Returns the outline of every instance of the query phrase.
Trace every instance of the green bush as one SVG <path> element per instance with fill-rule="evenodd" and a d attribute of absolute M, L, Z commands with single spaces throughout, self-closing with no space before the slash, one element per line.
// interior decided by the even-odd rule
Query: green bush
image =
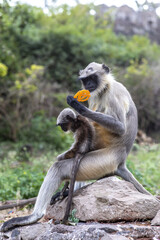
<path fill-rule="evenodd" d="M 21 129 L 23 127 L 28 124 L 36 110 L 39 110 L 40 89 L 39 86 L 40 85 L 39 81 L 43 74 L 43 66 L 32 65 L 31 68 L 26 69 L 26 72 L 16 74 L 16 79 L 13 84 L 9 87 L 5 88 L 6 87 L 0 88 L 0 138 L 2 139 L 6 138 L 7 139 L 11 139 L 15 141 L 17 140 L 17 134 Z"/>
<path fill-rule="evenodd" d="M 43 180 L 44 176 L 44 174 L 40 168 L 33 168 L 33 166 L 27 167 L 28 166 L 24 166 L 22 167 L 16 168 L 9 170 L 8 168 L 6 174 L 2 172 L 0 172 L 0 201 L 2 201 L 8 199 L 23 199 L 37 196 L 38 192 Z"/>
<path fill-rule="evenodd" d="M 0 63 L 0 77 L 5 77 L 7 74 L 8 69 L 7 66 L 2 63 Z"/>
<path fill-rule="evenodd" d="M 72 8 L 65 5 L 58 8 L 53 8 L 49 16 L 44 14 L 42 10 L 31 6 L 18 4 L 14 7 L 7 6 L 0 8 L 2 19 L 2 26 L 1 30 L 2 42 L 1 49 L 3 54 L 0 56 L 0 60 L 8 66 L 9 70 L 9 77 L 16 72 L 20 72 L 26 67 L 32 64 L 36 64 L 45 66 L 45 79 L 47 78 L 51 82 L 57 82 L 70 89 L 75 89 L 77 76 L 80 69 L 84 68 L 88 63 L 93 61 L 100 62 L 105 62 L 111 66 L 118 66 L 123 67 L 128 66 L 131 60 L 137 60 L 140 62 L 144 57 L 150 61 L 156 61 L 160 55 L 160 50 L 157 44 L 151 44 L 147 37 L 139 36 L 134 36 L 128 39 L 126 36 L 116 36 L 112 28 L 110 13 L 108 13 L 103 17 L 102 15 L 99 19 L 89 13 L 93 9 L 97 10 L 95 6 L 91 5 L 82 5 L 80 4 Z M 84 16 L 82 18 L 77 16 Z"/>
<path fill-rule="evenodd" d="M 98 12 L 97 7 L 92 5 L 83 5 L 79 4 L 75 7 L 70 7 L 66 5 L 50 9 L 50 14 L 45 14 L 41 9 L 23 4 L 16 4 L 14 7 L 9 5 L 6 0 L 0 7 L 1 24 L 0 33 L 1 38 L 0 51 L 0 61 L 8 67 L 8 75 L 0 79 L 0 101 L 8 98 L 8 92 L 13 88 L 17 87 L 17 93 L 20 89 L 22 75 L 27 74 L 24 69 L 37 65 L 44 66 L 44 75 L 40 77 L 38 87 L 41 87 L 40 96 L 48 94 L 48 98 L 37 111 L 43 112 L 48 116 L 57 116 L 57 111 L 50 115 L 51 106 L 46 109 L 46 104 L 44 104 L 52 101 L 51 90 L 47 92 L 44 86 L 49 84 L 50 89 L 55 83 L 59 84 L 61 91 L 75 91 L 80 88 L 80 84 L 77 80 L 79 70 L 83 69 L 90 62 L 95 61 L 100 63 L 104 62 L 112 68 L 114 72 L 118 70 L 118 80 L 122 80 L 132 94 L 139 111 L 139 126 L 148 132 L 151 131 L 156 131 L 160 129 L 160 117 L 158 113 L 160 104 L 159 99 L 160 90 L 159 83 L 159 69 L 160 47 L 155 43 L 151 43 L 147 37 L 137 35 L 130 37 L 115 34 L 113 30 L 114 22 L 112 13 L 108 12 L 104 16 L 100 15 L 93 15 L 89 12 L 94 9 Z M 11 108 L 2 109 L 4 114 L 9 113 L 1 125 L 0 134 L 4 140 L 6 138 L 16 141 L 16 134 L 21 128 L 23 120 L 20 117 L 16 118 L 14 114 L 18 115 L 16 111 L 11 110 L 17 104 L 13 100 L 13 107 L 10 103 Z M 36 102 L 36 98 L 32 99 L 30 98 L 25 101 L 33 100 L 31 106 Z M 10 119 L 10 124 L 6 124 L 6 118 Z M 12 128 L 12 125 L 16 126 L 17 130 Z M 31 115 L 27 114 L 24 119 Z M 33 87 L 29 90 L 35 90 Z M 18 108 L 23 110 L 23 107 Z M 29 121 L 25 124 L 28 125 Z"/>
<path fill-rule="evenodd" d="M 27 142 L 29 139 L 29 143 L 30 142 L 42 143 L 43 142 L 47 144 L 52 145 L 52 148 L 58 150 L 64 149 L 68 147 L 72 142 L 72 138 L 70 134 L 67 134 L 63 132 L 60 128 L 56 126 L 56 119 L 54 118 L 49 119 L 43 116 L 37 116 L 31 120 L 31 124 L 20 131 L 18 138 L 19 140 Z"/>
<path fill-rule="evenodd" d="M 159 93 L 160 95 L 159 75 L 160 73 L 159 68 L 159 64 L 155 65 L 153 64 L 149 64 L 148 60 L 147 60 L 143 58 L 140 64 L 138 60 L 134 61 L 132 60 L 126 70 L 126 73 L 124 77 L 124 83 L 129 90 L 133 98 L 138 110 L 138 115 L 139 125 L 141 129 L 145 130 L 145 132 L 149 133 L 149 134 L 160 129 L 160 111 L 159 113 L 160 100 Z"/>

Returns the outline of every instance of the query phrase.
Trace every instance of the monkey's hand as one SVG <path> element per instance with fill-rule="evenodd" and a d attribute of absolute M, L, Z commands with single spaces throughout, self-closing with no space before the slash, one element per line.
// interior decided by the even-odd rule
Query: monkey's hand
<path fill-rule="evenodd" d="M 83 115 L 83 113 L 85 113 L 87 109 L 87 108 L 80 103 L 72 96 L 67 96 L 67 103 L 78 112 L 78 113 Z"/>
<path fill-rule="evenodd" d="M 74 158 L 76 153 L 74 148 L 72 148 L 67 151 L 57 156 L 57 160 L 59 161 L 67 159 Z"/>

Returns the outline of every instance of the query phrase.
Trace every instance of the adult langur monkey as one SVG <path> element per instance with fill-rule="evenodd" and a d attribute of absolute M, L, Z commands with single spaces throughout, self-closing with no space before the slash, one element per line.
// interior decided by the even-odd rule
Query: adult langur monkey
<path fill-rule="evenodd" d="M 95 145 L 97 150 L 87 153 L 82 160 L 80 164 L 76 179 L 78 181 L 97 179 L 107 176 L 116 175 L 121 177 L 125 180 L 134 184 L 138 191 L 145 194 L 151 194 L 144 189 L 142 185 L 138 182 L 127 168 L 125 163 L 134 141 L 137 133 L 137 111 L 134 103 L 128 91 L 121 83 L 117 82 L 109 71 L 109 68 L 104 64 L 100 64 L 93 62 L 88 65 L 84 70 L 80 72 L 79 80 L 81 80 L 83 87 L 91 92 L 91 96 L 89 100 L 89 108 L 84 106 L 71 96 L 67 96 L 67 101 L 70 106 L 75 109 L 78 113 L 87 118 L 91 121 L 95 129 L 96 138 Z M 66 160 L 58 161 L 53 164 L 49 170 L 40 189 L 34 209 L 33 213 L 31 215 L 24 217 L 14 218 L 6 222 L 2 226 L 1 231 L 6 231 L 11 227 L 30 224 L 39 220 L 45 213 L 47 205 L 50 201 L 52 195 L 57 189 L 63 180 L 70 179 L 72 167 L 74 159 L 71 158 Z"/>

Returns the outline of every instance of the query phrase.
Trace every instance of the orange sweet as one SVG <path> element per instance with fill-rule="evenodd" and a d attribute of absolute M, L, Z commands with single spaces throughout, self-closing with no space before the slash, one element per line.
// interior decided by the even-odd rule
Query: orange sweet
<path fill-rule="evenodd" d="M 76 98 L 79 102 L 83 102 L 88 100 L 90 96 L 90 92 L 87 90 L 80 90 L 82 91 L 78 91 L 74 96 L 74 98 Z"/>

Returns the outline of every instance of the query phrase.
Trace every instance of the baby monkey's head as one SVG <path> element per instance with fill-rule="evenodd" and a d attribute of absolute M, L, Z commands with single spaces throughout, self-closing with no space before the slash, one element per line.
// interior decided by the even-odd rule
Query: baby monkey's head
<path fill-rule="evenodd" d="M 77 128 L 77 117 L 73 110 L 69 109 L 71 108 L 66 108 L 62 111 L 61 111 L 57 119 L 57 126 L 60 126 L 63 131 L 66 131 L 64 132 L 71 130 L 69 131 L 75 132 L 75 131 Z"/>

